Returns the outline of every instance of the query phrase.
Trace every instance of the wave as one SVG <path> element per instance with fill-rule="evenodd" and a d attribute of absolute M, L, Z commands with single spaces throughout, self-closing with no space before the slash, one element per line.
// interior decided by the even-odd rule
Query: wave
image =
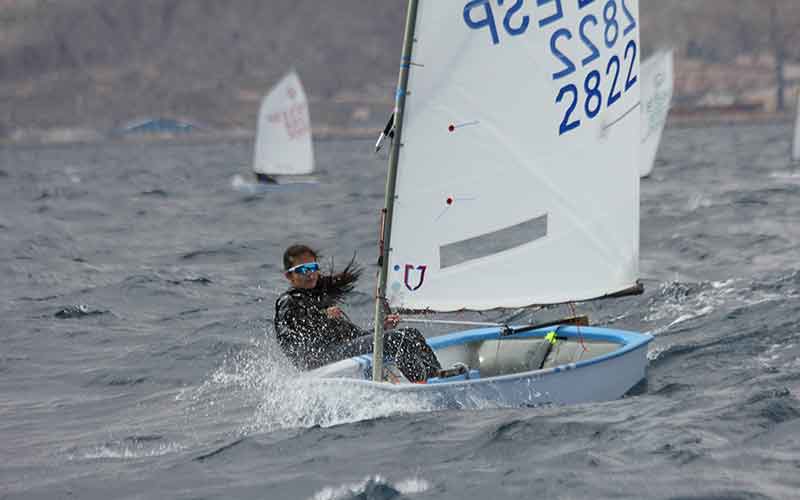
<path fill-rule="evenodd" d="M 150 380 L 150 377 L 144 374 L 141 370 L 131 369 L 124 370 L 118 369 L 99 369 L 94 373 L 97 373 L 86 386 L 96 386 L 119 387 L 133 386 L 142 384 Z"/>
<path fill-rule="evenodd" d="M 169 195 L 166 190 L 160 189 L 151 189 L 153 190 L 149 190 L 140 192 L 140 195 L 145 196 L 152 196 L 156 197 L 165 198 L 169 197 Z"/>
<path fill-rule="evenodd" d="M 182 451 L 184 446 L 158 435 L 129 436 L 121 440 L 111 441 L 101 444 L 90 446 L 85 449 L 74 449 L 68 453 L 68 459 L 73 460 L 113 459 L 128 460 L 162 456 Z"/>
<path fill-rule="evenodd" d="M 254 343 L 250 348 L 229 353 L 219 368 L 215 370 L 205 382 L 191 394 L 192 413 L 199 416 L 223 419 L 222 409 L 231 407 L 250 408 L 250 417 L 241 426 L 240 431 L 243 435 L 296 428 L 326 427 L 395 415 L 431 411 L 436 407 L 418 395 L 408 395 L 386 398 L 383 392 L 363 385 L 345 384 L 335 380 L 329 381 L 308 377 L 294 368 L 282 354 L 275 342 L 264 340 Z"/>
<path fill-rule="evenodd" d="M 658 335 L 677 331 L 676 327 L 697 319 L 709 316 L 713 313 L 737 315 L 751 307 L 768 302 L 781 302 L 790 297 L 800 296 L 800 272 L 793 271 L 778 276 L 770 275 L 755 279 L 739 278 L 720 281 L 686 282 L 675 281 L 661 284 L 656 294 L 649 299 L 648 310 L 643 319 L 648 322 L 661 323 L 652 333 Z"/>
<path fill-rule="evenodd" d="M 372 476 L 360 482 L 325 488 L 311 497 L 310 500 L 382 500 L 399 499 L 403 496 L 423 493 L 431 489 L 430 483 L 425 479 L 414 477 L 394 482 L 388 480 L 380 476 Z"/>
<path fill-rule="evenodd" d="M 93 316 L 98 316 L 108 314 L 111 312 L 108 310 L 93 309 L 83 303 L 78 305 L 71 305 L 63 307 L 56 312 L 53 316 L 59 319 L 68 319 L 83 318 Z"/>
<path fill-rule="evenodd" d="M 150 273 L 148 274 L 138 274 L 128 276 L 123 282 L 123 287 L 135 287 L 146 286 L 152 284 L 160 284 L 175 285 L 192 284 L 209 285 L 214 283 L 211 279 L 203 276 L 171 276 L 160 273 Z"/>
<path fill-rule="evenodd" d="M 192 460 L 202 462 L 221 454 L 231 449 L 245 441 L 245 438 L 239 438 L 234 441 L 195 458 Z"/>
<path fill-rule="evenodd" d="M 226 259 L 236 258 L 240 256 L 242 252 L 242 248 L 227 246 L 217 248 L 205 249 L 193 251 L 184 254 L 179 258 L 182 260 L 191 260 L 213 258 L 215 259 L 220 258 L 225 258 L 226 262 L 230 262 Z"/>

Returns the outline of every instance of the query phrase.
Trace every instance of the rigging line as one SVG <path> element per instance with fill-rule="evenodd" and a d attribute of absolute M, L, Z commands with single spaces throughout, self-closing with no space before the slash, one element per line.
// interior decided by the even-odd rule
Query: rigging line
<path fill-rule="evenodd" d="M 392 314 L 391 306 L 390 305 L 388 300 L 386 296 L 381 296 L 383 297 L 379 297 L 379 298 L 382 302 L 384 310 L 384 314 L 387 315 Z"/>
<path fill-rule="evenodd" d="M 378 241 L 379 242 L 378 246 L 379 254 L 378 261 L 379 273 L 381 267 L 383 264 L 384 241 L 384 231 L 386 219 L 386 215 L 387 211 L 386 208 L 382 208 L 380 214 Z"/>
<path fill-rule="evenodd" d="M 527 308 L 519 308 L 511 314 L 502 320 L 502 324 L 507 324 L 519 318 L 529 311 L 528 310 Z"/>
<path fill-rule="evenodd" d="M 622 120 L 637 108 L 641 105 L 641 101 L 639 101 L 618 118 L 613 121 L 609 124 L 603 127 L 603 131 L 607 130 L 614 126 Z"/>
<path fill-rule="evenodd" d="M 499 354 L 500 346 L 504 339 L 503 338 L 502 331 L 501 333 L 498 337 L 497 341 L 497 345 L 495 353 L 495 362 L 496 364 L 499 357 Z"/>
<path fill-rule="evenodd" d="M 473 326 L 496 327 L 504 327 L 508 325 L 502 323 L 488 322 L 465 321 L 455 320 L 440 320 L 421 318 L 415 318 L 401 317 L 400 321 L 410 323 L 427 323 L 432 324 Z"/>
<path fill-rule="evenodd" d="M 583 352 L 587 352 L 588 348 L 585 343 L 583 336 L 580 330 L 580 325 L 576 323 L 575 325 L 578 335 L 579 343 L 583 349 Z M 577 311 L 574 303 L 570 302 L 568 305 L 571 311 L 572 317 L 577 317 Z"/>

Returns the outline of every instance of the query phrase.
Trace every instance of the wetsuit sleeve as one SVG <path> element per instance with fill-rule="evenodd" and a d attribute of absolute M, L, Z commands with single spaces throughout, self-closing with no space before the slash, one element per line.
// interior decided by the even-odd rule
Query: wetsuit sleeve
<path fill-rule="evenodd" d="M 284 352 L 298 368 L 304 369 L 320 365 L 327 351 L 336 345 L 368 333 L 348 321 L 341 319 L 328 318 L 325 311 L 312 302 L 299 295 L 285 294 L 277 300 L 275 314 L 275 327 L 278 343 Z"/>

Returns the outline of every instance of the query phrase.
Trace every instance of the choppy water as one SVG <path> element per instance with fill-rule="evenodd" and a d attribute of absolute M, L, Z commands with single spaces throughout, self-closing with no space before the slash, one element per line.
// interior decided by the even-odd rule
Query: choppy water
<path fill-rule="evenodd" d="M 362 263 L 374 262 L 379 207 L 382 203 L 385 162 L 371 156 L 371 141 L 317 143 L 322 183 L 316 191 L 249 197 L 231 191 L 230 176 L 247 169 L 251 144 L 173 145 L 115 145 L 2 149 L 0 162 L 0 498 L 341 499 L 588 498 L 725 499 L 800 498 L 800 222 L 800 172 L 788 165 L 789 125 L 667 130 L 653 177 L 642 182 L 641 264 L 645 295 L 580 306 L 597 323 L 654 333 L 648 382 L 641 395 L 607 403 L 557 408 L 431 412 L 417 400 L 379 400 L 364 392 L 343 393 L 311 382 L 296 382 L 269 339 L 274 300 L 284 286 L 279 270 L 282 249 L 295 240 L 314 242 L 339 264 L 357 251 Z M 351 306 L 355 319 L 368 324 L 374 280 L 369 272 Z"/>

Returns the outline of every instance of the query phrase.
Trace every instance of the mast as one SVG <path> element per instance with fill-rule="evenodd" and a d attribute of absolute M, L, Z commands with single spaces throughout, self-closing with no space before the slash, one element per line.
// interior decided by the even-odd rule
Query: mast
<path fill-rule="evenodd" d="M 373 381 L 380 382 L 383 377 L 383 330 L 385 295 L 388 271 L 389 255 L 391 247 L 391 230 L 394 204 L 397 169 L 402 139 L 402 131 L 406 94 L 413 46 L 418 4 L 420 0 L 408 0 L 408 5 L 400 69 L 395 104 L 395 136 L 390 150 L 389 163 L 385 193 L 385 205 L 382 215 L 380 251 L 379 263 L 380 267 L 376 294 L 373 351 Z"/>
<path fill-rule="evenodd" d="M 798 91 L 797 98 L 797 103 L 795 109 L 795 115 L 796 113 L 795 122 L 794 136 L 793 147 L 792 160 L 796 162 L 800 162 L 800 91 Z"/>

